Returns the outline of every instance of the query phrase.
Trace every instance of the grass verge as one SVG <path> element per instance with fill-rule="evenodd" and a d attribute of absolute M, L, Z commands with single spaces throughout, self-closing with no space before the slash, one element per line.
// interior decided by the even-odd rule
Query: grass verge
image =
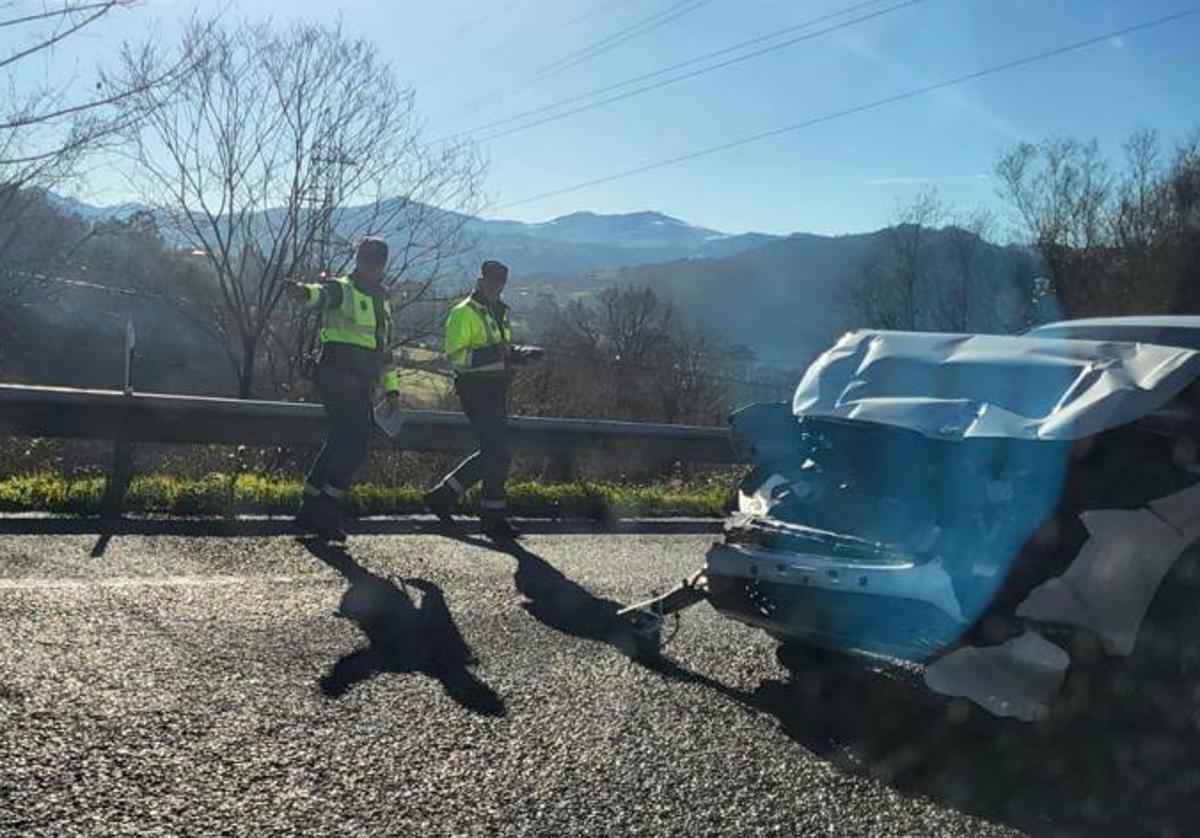
<path fill-rule="evenodd" d="M 597 482 L 554 484 L 523 482 L 508 485 L 510 512 L 519 517 L 607 520 L 640 517 L 724 517 L 733 504 L 732 489 L 713 481 L 690 483 L 627 485 Z M 177 515 L 293 515 L 301 497 L 301 483 L 248 474 L 237 475 L 213 474 L 197 481 L 161 475 L 138 477 L 130 485 L 123 504 L 125 512 Z M 54 474 L 30 474 L 0 479 L 0 512 L 45 512 L 82 515 L 100 514 L 105 482 L 103 477 L 70 479 Z M 420 486 L 361 484 L 354 487 L 349 512 L 354 516 L 411 514 L 424 511 Z M 474 509 L 476 494 L 473 490 L 465 500 L 465 509 Z"/>

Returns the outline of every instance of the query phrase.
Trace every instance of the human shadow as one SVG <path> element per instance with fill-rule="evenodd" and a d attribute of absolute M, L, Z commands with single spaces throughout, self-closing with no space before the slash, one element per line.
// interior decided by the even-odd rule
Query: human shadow
<path fill-rule="evenodd" d="M 456 541 L 510 556 L 515 560 L 514 587 L 524 598 L 520 606 L 540 623 L 564 634 L 609 645 L 626 656 L 636 658 L 639 654 L 631 628 L 618 614 L 623 606 L 615 601 L 597 596 L 517 541 L 498 542 L 449 529 L 445 534 Z"/>
<path fill-rule="evenodd" d="M 931 693 L 915 671 L 813 649 L 787 657 L 787 676 L 763 680 L 752 692 L 737 689 L 668 659 L 646 660 L 636 657 L 630 631 L 618 615 L 620 604 L 593 594 L 521 544 L 497 545 L 463 536 L 462 540 L 506 553 L 517 561 L 514 581 L 526 611 L 544 625 L 569 635 L 607 644 L 669 680 L 703 686 L 752 711 L 774 716 L 786 736 L 848 773 L 872 777 L 904 794 L 938 801 L 946 806 L 1037 834 L 1120 834 L 1189 835 L 1200 820 L 1200 718 L 1194 698 L 1200 689 L 1200 617 L 1193 605 L 1200 590 L 1200 567 L 1195 567 L 1191 586 L 1175 572 L 1169 595 L 1157 599 L 1132 661 L 1089 656 L 1086 644 L 1071 651 L 1074 666 L 1049 719 L 1034 724 L 995 717 L 972 703 Z"/>
<path fill-rule="evenodd" d="M 639 643 L 632 624 L 618 614 L 625 605 L 596 595 L 519 542 L 496 542 L 459 533 L 448 533 L 455 540 L 510 556 L 515 560 L 514 587 L 524 598 L 521 607 L 540 623 L 563 634 L 606 645 L 645 668 L 668 680 L 702 686 L 748 706 L 753 706 L 753 697 L 661 655 L 648 655 Z"/>
<path fill-rule="evenodd" d="M 372 573 L 357 563 L 345 548 L 305 538 L 302 543 L 310 553 L 342 575 L 349 585 L 340 602 L 339 616 L 353 621 L 367 637 L 369 644 L 341 657 L 320 680 L 320 690 L 332 699 L 344 695 L 356 685 L 381 672 L 406 673 L 418 672 L 439 681 L 447 695 L 469 711 L 489 716 L 503 716 L 505 711 L 504 703 L 494 690 L 471 671 L 476 659 L 454 621 L 441 589 L 432 582 L 413 578 L 402 579 L 400 584 Z M 420 593 L 419 605 L 415 603 L 409 588 Z"/>

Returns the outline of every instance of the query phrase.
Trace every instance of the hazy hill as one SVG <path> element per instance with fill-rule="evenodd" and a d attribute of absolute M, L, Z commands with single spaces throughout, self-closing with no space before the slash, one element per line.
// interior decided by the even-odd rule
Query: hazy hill
<path fill-rule="evenodd" d="M 773 241 L 778 237 L 755 233 L 732 235 L 693 225 L 660 213 L 648 212 L 614 215 L 578 212 L 543 223 L 477 220 L 470 223 L 470 231 L 479 238 L 475 251 L 509 263 L 515 274 L 570 273 L 653 263 L 691 257 L 718 257 L 743 252 Z"/>
<path fill-rule="evenodd" d="M 606 215 L 582 211 L 541 223 L 471 218 L 415 204 L 403 212 L 432 214 L 444 221 L 462 225 L 470 250 L 459 258 L 455 273 L 472 272 L 484 258 L 497 258 L 510 266 L 514 275 L 588 272 L 693 257 L 719 257 L 739 253 L 778 239 L 774 236 L 757 233 L 733 235 L 695 225 L 655 212 Z M 50 193 L 51 200 L 63 209 L 92 222 L 112 218 L 123 219 L 146 207 L 129 203 L 113 206 L 98 206 Z M 346 209 L 347 228 L 359 229 L 369 208 Z M 171 237 L 171 232 L 161 220 L 159 225 L 165 236 Z M 273 219 L 263 228 L 278 226 L 278 219 Z M 380 214 L 387 216 L 392 210 L 386 204 Z M 265 213 L 265 218 L 280 211 L 272 210 Z"/>
<path fill-rule="evenodd" d="M 648 286 L 674 301 L 687 320 L 727 343 L 744 345 L 775 366 L 802 367 L 846 329 L 861 326 L 845 299 L 845 289 L 860 277 L 866 265 L 887 252 L 888 231 L 833 237 L 797 234 L 748 251 L 720 258 L 695 258 L 578 275 L 556 275 L 514 280 L 514 290 L 528 297 L 548 292 L 561 300 L 616 284 Z M 977 261 L 978 280 L 976 296 L 990 300 L 972 320 L 974 330 L 1004 329 L 1006 314 L 1015 314 L 1017 304 L 1007 290 L 1015 276 L 1028 276 L 1032 268 L 1027 252 L 979 241 Z M 953 274 L 949 230 L 930 232 L 929 267 L 936 284 Z"/>
<path fill-rule="evenodd" d="M 730 236 L 651 212 L 611 215 L 582 212 L 539 224 L 510 221 L 466 220 L 479 245 L 468 261 L 486 255 L 507 261 L 513 270 L 508 297 L 520 315 L 534 311 L 538 294 L 550 294 L 561 302 L 615 285 L 649 286 L 674 302 L 685 320 L 723 344 L 750 348 L 761 362 L 780 369 L 801 370 L 844 330 L 862 325 L 846 302 L 846 289 L 863 275 L 864 267 L 888 253 L 889 231 L 834 237 L 798 234 L 783 238 L 753 234 Z M 55 307 L 42 313 L 45 322 L 25 322 L 32 330 L 26 348 L 35 347 L 34 334 L 71 335 L 67 345 L 86 346 L 87 363 L 78 360 L 60 370 L 56 355 L 32 350 L 16 363 L 32 380 L 96 384 L 118 381 L 120 370 L 120 339 L 126 317 L 132 315 L 139 330 L 139 350 L 147 360 L 138 370 L 141 385 L 184 392 L 223 392 L 229 389 L 229 361 L 221 345 L 166 306 L 82 289 L 61 294 Z M 1034 266 L 1028 252 L 977 241 L 974 330 L 1012 329 L 1016 322 L 1015 277 L 1031 278 Z M 951 230 L 929 232 L 928 266 L 933 288 L 953 273 Z M 64 199 L 61 205 L 94 220 L 131 214 L 137 207 L 97 208 Z M 469 263 L 455 280 L 461 286 L 469 277 Z M 535 266 L 560 266 L 539 272 Z M 934 305 L 932 293 L 923 304 Z"/>

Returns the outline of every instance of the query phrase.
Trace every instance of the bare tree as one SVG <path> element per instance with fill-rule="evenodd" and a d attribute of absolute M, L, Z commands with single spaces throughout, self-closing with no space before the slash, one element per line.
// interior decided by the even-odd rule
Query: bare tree
<path fill-rule="evenodd" d="M 0 69 L 7 77 L 8 94 L 0 104 L 0 222 L 12 227 L 44 190 L 62 183 L 74 174 L 82 157 L 114 137 L 142 114 L 124 107 L 135 97 L 145 105 L 156 105 L 194 65 L 195 56 L 184 51 L 176 61 L 153 66 L 150 48 L 129 56 L 128 71 L 118 83 L 99 71 L 94 79 L 29 84 L 30 73 L 17 74 L 33 61 L 44 58 L 54 50 L 66 47 L 112 14 L 129 10 L 136 0 L 65 0 L 56 4 L 32 5 L 22 13 L 18 4 L 5 4 L 7 16 L 0 19 L 0 26 L 15 43 L 8 55 L 0 57 Z M 0 242 L 0 262 L 5 258 L 5 245 L 11 245 L 15 237 L 9 236 Z"/>
<path fill-rule="evenodd" d="M 482 165 L 468 145 L 430 147 L 421 144 L 413 90 L 399 86 L 391 69 L 366 41 L 348 39 L 338 27 L 296 24 L 278 31 L 265 24 L 232 28 L 194 23 L 185 36 L 179 53 L 204 57 L 168 102 L 149 109 L 134 138 L 134 184 L 147 201 L 162 211 L 172 227 L 208 259 L 215 274 L 230 340 L 239 348 L 238 391 L 244 398 L 255 393 L 256 376 L 265 368 L 274 376 L 289 377 L 312 322 L 276 315 L 287 278 L 340 273 L 350 261 L 353 242 L 365 235 L 383 235 L 393 246 L 389 280 L 405 290 L 398 307 L 414 304 L 432 290 L 445 260 L 462 249 L 463 226 L 478 197 Z M 137 57 L 126 53 L 124 85 L 140 71 Z M 150 104 L 134 99 L 135 109 Z"/>
<path fill-rule="evenodd" d="M 1067 316 L 1200 311 L 1200 225 L 1197 218 L 1200 154 L 1196 138 L 1180 146 L 1173 157 L 1164 154 L 1155 133 L 1145 131 L 1134 134 L 1125 144 L 1124 159 L 1115 170 L 1101 155 L 1096 143 L 1065 140 L 1018 146 L 1002 156 L 997 167 L 1003 194 L 1015 210 L 1022 236 L 1034 245 L 1049 283 L 1048 293 Z"/>
<path fill-rule="evenodd" d="M 879 252 L 863 266 L 859 278 L 846 289 L 846 302 L 858 323 L 884 329 L 914 330 L 918 328 L 927 309 L 926 294 L 930 291 L 928 277 L 930 269 L 930 236 L 947 212 L 935 191 L 926 191 L 907 203 L 897 206 L 892 224 L 884 231 L 885 239 Z"/>
<path fill-rule="evenodd" d="M 967 332 L 983 320 L 982 313 L 974 310 L 973 301 L 981 297 L 985 300 L 991 299 L 991 295 L 983 293 L 980 284 L 983 278 L 982 260 L 994 227 L 994 218 L 990 211 L 983 207 L 957 215 L 946 231 L 953 274 L 938 295 L 940 302 L 939 327 L 950 331 Z"/>
<path fill-rule="evenodd" d="M 1016 210 L 1033 244 L 1038 250 L 1053 293 L 1072 311 L 1087 311 L 1086 297 L 1095 292 L 1071 281 L 1071 277 L 1088 272 L 1093 274 L 1093 287 L 1104 281 L 1097 272 L 1104 268 L 1105 207 L 1111 191 L 1111 176 L 1095 142 L 1083 143 L 1072 140 L 1053 140 L 1037 145 L 1022 143 L 1002 156 L 996 167 L 1002 194 Z"/>
<path fill-rule="evenodd" d="M 514 384 L 513 401 L 516 410 L 544 415 L 605 417 L 629 420 L 708 423 L 720 421 L 729 404 L 726 382 L 714 360 L 720 354 L 709 340 L 684 328 L 670 303 L 662 301 L 651 289 L 619 286 L 606 289 L 595 300 L 574 302 L 562 309 L 553 306 L 541 314 L 543 330 L 534 337 L 547 346 L 547 361 L 519 374 Z"/>
<path fill-rule="evenodd" d="M 182 53 L 176 62 L 159 66 L 152 73 L 146 51 L 135 57 L 122 84 L 107 84 L 102 71 L 94 78 L 31 82 L 38 74 L 29 70 L 31 62 L 46 59 L 59 49 L 66 49 L 112 14 L 127 13 L 136 0 L 62 0 L 56 3 L 5 3 L 0 10 L 0 27 L 12 45 L 0 58 L 0 78 L 7 82 L 6 96 L 0 98 L 0 335 L 11 335 L 10 325 L 4 322 L 15 302 L 28 294 L 36 283 L 43 296 L 51 291 L 41 277 L 65 271 L 72 255 L 91 235 L 87 225 L 70 223 L 47 200 L 47 192 L 72 179 L 84 157 L 118 136 L 139 114 L 124 107 L 136 96 L 148 104 L 157 102 L 192 67 L 192 56 Z"/>

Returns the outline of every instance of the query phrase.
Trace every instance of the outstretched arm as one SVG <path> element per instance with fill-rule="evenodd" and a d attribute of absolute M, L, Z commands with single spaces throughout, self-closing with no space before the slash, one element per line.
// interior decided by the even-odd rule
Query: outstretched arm
<path fill-rule="evenodd" d="M 338 283 L 330 282 L 304 283 L 288 280 L 288 292 L 296 302 L 310 309 L 327 310 L 335 308 L 342 303 L 342 288 Z"/>

